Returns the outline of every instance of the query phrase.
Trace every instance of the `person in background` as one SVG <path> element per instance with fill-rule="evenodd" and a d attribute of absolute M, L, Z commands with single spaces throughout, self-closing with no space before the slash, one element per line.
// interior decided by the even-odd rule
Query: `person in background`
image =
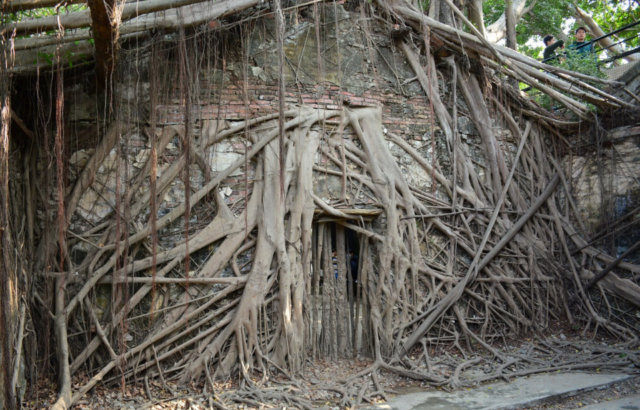
<path fill-rule="evenodd" d="M 548 35 L 543 38 L 544 45 L 545 43 L 545 48 L 543 52 L 544 62 L 546 63 L 550 63 L 554 61 L 558 58 L 556 51 L 559 48 L 564 48 L 565 45 L 563 40 L 556 41 L 554 36 Z"/>
<path fill-rule="evenodd" d="M 593 43 L 587 42 L 586 43 L 585 39 L 587 32 L 585 28 L 581 26 L 575 30 L 575 42 L 568 46 L 570 50 L 575 50 L 575 51 L 579 57 L 585 57 L 593 52 Z"/>

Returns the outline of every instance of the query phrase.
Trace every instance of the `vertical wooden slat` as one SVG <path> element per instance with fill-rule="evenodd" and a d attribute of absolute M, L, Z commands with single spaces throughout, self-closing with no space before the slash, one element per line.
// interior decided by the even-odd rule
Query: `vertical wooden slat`
<path fill-rule="evenodd" d="M 322 239 L 324 243 L 323 247 L 322 258 L 323 280 L 323 286 L 322 325 L 322 351 L 324 357 L 329 357 L 331 354 L 332 339 L 331 316 L 331 294 L 333 289 L 332 285 L 333 281 L 330 280 L 333 274 L 330 247 L 331 245 L 331 240 L 330 229 L 325 228 L 324 235 Z"/>
<path fill-rule="evenodd" d="M 345 244 L 345 228 L 341 225 L 336 223 L 336 241 L 335 245 L 336 253 L 336 259 L 338 275 L 336 287 L 336 309 L 338 340 L 338 355 L 341 357 L 346 357 L 350 355 L 349 346 L 349 327 L 347 289 L 347 276 Z"/>
<path fill-rule="evenodd" d="M 320 271 L 321 267 L 321 260 L 323 253 L 324 234 L 325 224 L 317 224 L 317 231 L 313 234 L 314 242 L 313 250 L 314 252 L 313 263 L 313 277 L 312 290 L 313 294 L 312 301 L 312 317 L 311 322 L 312 330 L 311 334 L 312 350 L 312 355 L 314 362 L 317 357 L 318 334 L 317 334 L 319 322 L 318 305 Z"/>
<path fill-rule="evenodd" d="M 362 258 L 366 242 L 366 237 L 360 234 L 358 237 L 359 242 L 358 255 L 353 255 L 358 257 L 358 272 L 356 272 L 356 296 L 355 300 L 356 308 L 354 322 L 354 328 L 353 347 L 354 357 L 357 357 L 359 350 L 358 348 L 359 344 L 359 332 L 362 327 L 361 314 L 362 292 L 362 273 L 361 275 L 362 267 Z"/>

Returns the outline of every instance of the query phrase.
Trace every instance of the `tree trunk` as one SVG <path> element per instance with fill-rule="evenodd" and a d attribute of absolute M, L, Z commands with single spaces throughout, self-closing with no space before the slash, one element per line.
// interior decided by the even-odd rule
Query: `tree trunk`
<path fill-rule="evenodd" d="M 502 39 L 507 35 L 507 22 L 506 11 L 494 22 L 486 27 L 486 38 L 492 43 L 496 43 Z M 514 21 L 519 21 L 523 14 L 525 10 L 526 0 L 512 0 L 513 5 Z"/>
<path fill-rule="evenodd" d="M 506 26 L 507 37 L 506 38 L 506 46 L 514 50 L 517 50 L 516 25 L 517 21 L 514 6 L 514 0 L 506 0 L 506 8 L 505 12 Z"/>
<path fill-rule="evenodd" d="M 6 12 L 14 12 L 30 10 L 40 8 L 48 8 L 57 6 L 60 2 L 57 0 L 16 0 L 8 2 Z M 65 4 L 78 4 L 85 3 L 85 0 L 68 0 Z"/>
<path fill-rule="evenodd" d="M 14 251 L 12 244 L 10 220 L 10 185 L 10 124 L 11 118 L 10 109 L 10 78 L 9 74 L 10 62 L 9 45 L 4 36 L 0 36 L 0 92 L 0 253 L 2 257 L 0 263 L 0 329 L 0 379 L 0 407 L 12 410 L 17 408 L 16 395 L 12 388 L 12 361 L 14 357 L 13 338 L 14 320 L 17 312 L 15 308 L 17 302 L 16 298 L 17 284 L 10 256 Z"/>
<path fill-rule="evenodd" d="M 90 9 L 93 36 L 95 47 L 96 77 L 98 88 L 112 92 L 111 77 L 117 61 L 119 29 L 120 19 L 116 9 L 116 4 L 115 0 L 88 0 L 88 5 Z"/>
<path fill-rule="evenodd" d="M 185 26 L 194 25 L 196 21 L 201 22 L 233 14 L 259 4 L 261 0 L 225 0 L 221 1 L 201 0 L 150 0 L 139 4 L 126 4 L 122 10 L 120 17 L 122 22 L 129 21 L 142 23 L 144 28 L 140 27 L 141 31 L 151 29 L 149 21 L 163 20 L 168 19 L 161 24 L 165 27 L 171 26 L 176 27 L 180 25 L 180 16 L 182 16 Z M 67 29 L 89 27 L 92 23 L 91 10 L 83 10 L 66 14 L 40 18 L 18 22 L 8 27 L 9 31 L 15 29 L 19 35 L 57 29 L 61 26 Z"/>
<path fill-rule="evenodd" d="M 484 22 L 484 18 L 482 6 L 483 0 L 471 0 L 468 5 L 468 9 L 469 17 L 470 21 L 475 25 L 477 29 L 482 35 L 482 36 L 486 37 L 486 32 Z"/>

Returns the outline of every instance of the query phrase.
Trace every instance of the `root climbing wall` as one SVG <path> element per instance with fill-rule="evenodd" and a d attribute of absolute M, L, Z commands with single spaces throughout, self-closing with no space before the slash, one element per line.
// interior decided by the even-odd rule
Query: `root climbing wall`
<path fill-rule="evenodd" d="M 285 42 L 286 112 L 279 112 L 278 75 L 274 21 L 267 17 L 235 28 L 232 34 L 179 36 L 123 51 L 113 100 L 99 101 L 80 85 L 65 87 L 66 120 L 65 231 L 60 269 L 46 269 L 57 254 L 56 239 L 42 232 L 37 262 L 43 265 L 43 283 L 54 278 L 60 290 L 55 326 L 70 359 L 60 365 L 69 377 L 85 373 L 89 377 L 61 401 L 74 404 L 100 380 L 155 379 L 212 389 L 217 378 L 238 375 L 247 389 L 263 386 L 275 371 L 294 380 L 308 360 L 367 356 L 372 366 L 356 378 L 372 374 L 373 386 L 343 380 L 342 397 L 358 396 L 358 402 L 380 394 L 376 373 L 380 368 L 434 384 L 459 385 L 461 368 L 486 360 L 491 377 L 499 377 L 512 359 L 494 345 L 498 340 L 544 329 L 558 319 L 604 328 L 623 340 L 633 339 L 630 331 L 593 307 L 581 282 L 594 266 L 577 264 L 570 240 L 580 217 L 567 195 L 573 181 L 560 165 L 563 144 L 539 122 L 519 111 L 518 101 L 483 67 L 470 67 L 451 57 L 436 61 L 405 38 L 397 38 L 363 12 L 348 13 L 336 4 L 289 14 Z M 451 345 L 477 357 L 446 374 L 430 368 L 429 356 L 439 347 Z M 358 283 L 352 283 L 345 231 L 358 238 Z M 40 225 L 56 227 L 56 209 L 41 201 Z M 425 357 L 429 368 L 419 370 L 411 357 Z M 44 174 L 52 169 L 46 160 L 36 168 Z M 280 115 L 284 118 L 285 135 L 279 133 Z M 303 408 L 309 403 L 288 397 Z"/>

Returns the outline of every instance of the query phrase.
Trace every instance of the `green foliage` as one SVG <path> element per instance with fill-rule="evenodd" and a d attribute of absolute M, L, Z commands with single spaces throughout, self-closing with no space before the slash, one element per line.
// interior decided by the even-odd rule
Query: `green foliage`
<path fill-rule="evenodd" d="M 536 59 L 540 57 L 544 48 L 542 42 L 542 38 L 548 34 L 553 34 L 558 37 L 557 33 L 561 33 L 563 24 L 572 14 L 569 9 L 570 0 L 550 0 L 544 1 L 538 0 L 530 12 L 523 15 L 516 27 L 518 51 L 524 54 Z M 485 25 L 489 25 L 500 17 L 505 9 L 505 0 L 489 0 L 482 3 L 485 20 Z"/>
<path fill-rule="evenodd" d="M 15 23 L 20 22 L 26 19 L 35 19 L 75 12 L 84 10 L 89 7 L 85 4 L 73 4 L 66 6 L 62 6 L 55 8 L 50 7 L 46 8 L 41 8 L 30 10 L 20 11 L 13 13 L 7 13 L 3 15 L 0 12 L 0 22 L 3 24 Z M 37 35 L 48 34 L 56 34 L 53 30 L 39 33 Z M 15 38 L 33 37 L 34 35 L 23 36 L 19 35 Z"/>
<path fill-rule="evenodd" d="M 607 76 L 600 71 L 597 57 L 593 54 L 581 54 L 575 50 L 571 49 L 567 49 L 564 57 L 554 63 L 553 65 L 569 70 L 599 78 L 604 78 Z M 551 98 L 547 94 L 541 93 L 535 93 L 537 94 L 531 95 L 539 105 L 549 110 L 560 108 L 563 106 Z M 596 107 L 589 103 L 583 101 L 591 110 L 595 111 Z M 602 84 L 597 83 L 590 84 L 595 87 L 601 88 Z"/>
<path fill-rule="evenodd" d="M 565 49 L 566 57 L 562 59 L 560 63 L 554 64 L 562 68 L 588 75 L 600 78 L 604 78 L 607 76 L 599 70 L 597 55 L 591 54 L 581 54 L 577 51 L 573 49 Z"/>
<path fill-rule="evenodd" d="M 550 111 L 554 108 L 554 103 L 556 103 L 555 100 L 551 99 L 547 94 L 539 92 L 536 92 L 530 95 L 540 106 Z"/>
<path fill-rule="evenodd" d="M 87 4 L 72 4 L 67 6 L 63 6 L 55 8 L 51 7 L 20 11 L 13 13 L 8 13 L 2 17 L 3 23 L 18 22 L 28 19 L 40 18 L 63 14 L 87 9 Z"/>
<path fill-rule="evenodd" d="M 541 55 L 542 55 L 544 48 L 542 45 L 538 46 L 532 46 L 528 44 L 524 43 L 526 44 L 521 44 L 517 47 L 519 52 L 528 56 L 536 59 Z M 542 40 L 540 40 L 539 44 L 542 44 Z"/>
<path fill-rule="evenodd" d="M 71 51 L 66 51 L 63 56 L 61 56 L 60 60 L 68 60 L 67 64 L 69 68 L 73 68 L 74 65 L 73 60 L 79 60 L 82 64 L 87 64 L 90 62 L 87 60 L 88 56 L 83 53 L 79 54 Z M 43 61 L 49 66 L 53 66 L 58 63 L 54 53 L 48 53 L 40 52 L 37 54 L 38 58 L 32 63 L 36 64 Z"/>
<path fill-rule="evenodd" d="M 572 0 L 538 0 L 530 13 L 525 13 L 516 26 L 518 47 L 519 51 L 534 58 L 540 58 L 543 47 L 541 38 L 550 33 L 560 39 L 560 33 L 564 32 L 572 39 L 573 31 L 578 25 L 574 20 Z M 605 33 L 627 25 L 640 19 L 640 8 L 637 2 L 626 0 L 582 0 L 574 2 L 595 20 Z M 505 9 L 505 0 L 488 0 L 483 2 L 483 9 L 486 25 L 489 25 L 500 17 Z M 638 27 L 621 33 L 611 39 L 615 42 L 628 38 L 634 38 L 622 45 L 628 49 L 639 46 Z M 540 45 L 535 46 L 529 41 L 533 39 Z"/>
<path fill-rule="evenodd" d="M 581 8 L 588 12 L 591 16 L 606 33 L 636 21 L 640 18 L 640 11 L 636 3 L 628 0 L 620 1 L 613 0 L 607 1 L 597 0 L 599 1 L 589 0 L 584 0 L 577 3 Z M 638 29 L 634 30 L 637 36 Z"/>
<path fill-rule="evenodd" d="M 547 34 L 552 33 L 557 33 L 562 31 L 562 24 L 571 14 L 568 7 L 571 2 L 568 0 L 548 0 L 544 1 L 537 1 L 530 13 L 526 13 L 518 23 L 516 28 L 518 44 L 525 44 L 531 37 L 536 35 L 543 37 Z M 483 2 L 483 9 L 485 20 L 485 24 L 488 25 L 495 21 L 501 16 L 505 9 L 505 0 L 489 0 Z"/>
<path fill-rule="evenodd" d="M 490 24 L 499 18 L 505 10 L 506 4 L 504 0 L 489 0 L 483 2 L 483 8 L 484 20 L 486 25 Z"/>
<path fill-rule="evenodd" d="M 640 8 L 637 2 L 625 0 L 621 1 L 615 0 L 611 1 L 593 0 L 584 0 L 579 2 L 579 6 L 584 10 L 588 12 L 591 16 L 602 29 L 606 33 L 640 20 Z M 627 39 L 631 39 L 622 45 L 623 48 L 629 49 L 640 46 L 640 41 L 638 37 L 639 25 L 629 30 L 620 33 L 611 38 L 615 42 Z"/>
<path fill-rule="evenodd" d="M 572 14 L 569 9 L 570 1 L 566 0 L 550 0 L 548 1 L 537 1 L 530 13 L 525 14 L 517 26 L 517 38 L 518 44 L 525 44 L 531 37 L 536 36 L 543 37 L 549 34 L 556 36 L 563 31 L 563 25 Z M 543 48 L 542 40 L 539 47 Z"/>

